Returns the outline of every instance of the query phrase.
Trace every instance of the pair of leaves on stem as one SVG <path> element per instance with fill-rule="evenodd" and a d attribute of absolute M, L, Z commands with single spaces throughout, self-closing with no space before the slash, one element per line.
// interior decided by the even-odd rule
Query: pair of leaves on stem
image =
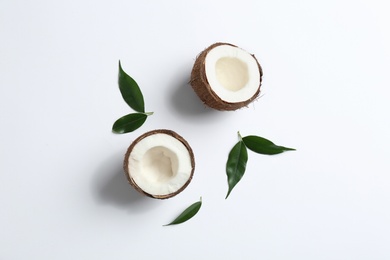
<path fill-rule="evenodd" d="M 228 183 L 229 189 L 226 198 L 229 196 L 232 190 L 241 179 L 245 172 L 248 159 L 248 155 L 247 148 L 254 152 L 261 154 L 269 155 L 273 155 L 282 153 L 286 151 L 291 151 L 296 149 L 280 146 L 275 144 L 269 140 L 262 137 L 252 135 L 244 137 L 241 137 L 240 133 L 238 133 L 240 139 L 236 145 L 232 149 L 229 154 L 228 159 L 226 166 L 226 171 L 228 178 Z M 185 222 L 195 216 L 199 210 L 202 204 L 202 197 L 199 201 L 194 203 L 187 208 L 174 220 L 170 223 L 164 226 L 179 224 Z"/>
<path fill-rule="evenodd" d="M 273 155 L 282 153 L 282 152 L 295 150 L 296 149 L 276 145 L 272 142 L 262 137 L 252 135 L 244 137 L 241 137 L 240 133 L 238 133 L 240 139 L 236 145 L 232 149 L 229 154 L 226 166 L 226 172 L 228 179 L 228 192 L 226 196 L 227 199 L 233 189 L 243 176 L 245 172 L 248 159 L 248 155 L 247 148 L 254 152 L 261 154 L 269 155 Z"/>
<path fill-rule="evenodd" d="M 261 154 L 269 155 L 273 155 L 282 153 L 286 151 L 291 151 L 296 149 L 280 146 L 275 144 L 269 140 L 262 137 L 252 135 L 244 137 L 241 137 L 240 133 L 238 133 L 240 139 L 237 143 L 232 149 L 229 154 L 226 166 L 226 171 L 228 179 L 228 184 L 229 188 L 226 197 L 227 198 L 230 194 L 232 190 L 241 179 L 245 172 L 248 159 L 248 155 L 247 148 L 254 152 Z M 186 209 L 174 220 L 170 223 L 164 226 L 179 224 L 184 222 L 190 219 L 197 214 L 202 204 L 202 197 L 198 202 L 196 202 L 191 205 Z"/>
<path fill-rule="evenodd" d="M 148 116 L 153 114 L 153 112 L 145 113 L 145 108 L 144 99 L 141 91 L 138 85 L 135 80 L 128 75 L 122 68 L 120 61 L 119 62 L 119 68 L 118 83 L 121 94 L 124 100 L 136 113 L 131 113 L 124 116 L 115 121 L 112 128 L 113 132 L 120 134 L 131 132 L 137 129 L 143 125 L 146 120 Z"/>

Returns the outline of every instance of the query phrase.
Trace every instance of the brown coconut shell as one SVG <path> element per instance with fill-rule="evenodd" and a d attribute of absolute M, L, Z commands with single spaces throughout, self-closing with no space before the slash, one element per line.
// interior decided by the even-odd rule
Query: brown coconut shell
<path fill-rule="evenodd" d="M 247 100 L 240 102 L 233 103 L 222 100 L 211 88 L 206 76 L 205 67 L 205 59 L 208 53 L 214 48 L 221 45 L 228 45 L 239 48 L 233 44 L 227 43 L 223 43 L 219 42 L 213 44 L 200 53 L 197 58 L 194 64 L 191 74 L 191 78 L 190 83 L 192 87 L 204 104 L 212 108 L 219 110 L 228 110 L 226 111 L 236 110 L 240 108 L 245 107 L 259 96 L 263 73 L 262 69 L 256 57 L 252 53 L 251 55 L 255 60 L 258 66 L 260 74 L 260 83 L 258 88 L 256 92 L 252 97 Z"/>
<path fill-rule="evenodd" d="M 194 155 L 192 149 L 186 140 L 181 136 L 175 132 L 171 130 L 162 129 L 158 129 L 147 132 L 140 136 L 135 140 L 133 142 L 128 148 L 124 158 L 124 163 L 123 165 L 126 177 L 127 177 L 128 181 L 137 191 L 146 196 L 158 199 L 167 199 L 175 196 L 184 190 L 188 186 L 192 179 L 194 173 L 195 167 L 195 162 Z M 180 189 L 173 193 L 165 195 L 156 195 L 150 194 L 141 189 L 134 180 L 131 175 L 131 172 L 129 172 L 129 157 L 132 151 L 136 144 L 137 144 L 143 139 L 149 136 L 155 134 L 159 133 L 166 134 L 171 136 L 178 140 L 185 146 L 188 151 L 190 155 L 192 168 L 191 173 L 187 181 Z"/>

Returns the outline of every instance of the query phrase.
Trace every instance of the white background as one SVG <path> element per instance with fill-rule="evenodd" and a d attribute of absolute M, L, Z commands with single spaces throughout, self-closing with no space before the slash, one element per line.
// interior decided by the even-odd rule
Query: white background
<path fill-rule="evenodd" d="M 345 0 L 315 1 L 262 1 L 258 0 L 224 1 L 133 1 L 129 0 L 97 1 L 1 0 L 0 8 L 0 259 L 311 259 L 390 259 L 390 164 L 389 155 L 390 19 L 387 1 L 349 1 Z M 158 128 L 172 129 L 187 139 L 196 155 L 196 169 L 193 181 L 183 193 L 171 199 L 162 201 L 141 196 L 128 185 L 122 171 L 123 156 L 131 141 L 143 133 Z M 200 51 L 216 41 L 233 43 L 256 55 L 264 69 L 262 97 L 247 108 L 233 112 L 220 112 L 205 108 L 187 83 L 195 58 Z M 297 151 L 274 156 L 266 156 L 250 153 L 246 174 L 226 201 L 227 184 L 225 166 L 228 153 L 237 140 L 237 130 L 244 136 L 252 134 L 265 137 L 283 146 L 294 147 Z M 112 122 L 131 111 L 122 99 L 117 85 L 118 59 L 127 72 L 137 80 L 144 94 L 146 109 L 155 113 L 141 128 L 130 134 L 116 135 L 111 132 Z M 202 195 L 204 205 L 195 217 L 183 225 L 162 227 Z"/>

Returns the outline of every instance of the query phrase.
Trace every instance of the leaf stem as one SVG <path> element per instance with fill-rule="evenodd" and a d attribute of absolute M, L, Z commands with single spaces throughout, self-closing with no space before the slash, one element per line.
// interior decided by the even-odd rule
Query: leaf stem
<path fill-rule="evenodd" d="M 242 137 L 240 133 L 240 131 L 237 132 L 239 139 L 239 141 L 242 141 Z"/>
<path fill-rule="evenodd" d="M 154 114 L 154 112 L 148 112 L 144 113 L 145 115 L 149 116 Z"/>

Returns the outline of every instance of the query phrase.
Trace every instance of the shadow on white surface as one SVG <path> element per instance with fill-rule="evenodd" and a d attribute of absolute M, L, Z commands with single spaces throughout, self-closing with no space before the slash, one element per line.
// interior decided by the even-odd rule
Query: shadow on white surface
<path fill-rule="evenodd" d="M 154 204 L 153 199 L 143 195 L 138 192 L 128 183 L 122 167 L 123 163 L 122 161 L 123 155 L 117 155 L 112 157 L 99 167 L 95 175 L 92 186 L 93 192 L 96 198 L 97 203 L 112 206 L 116 208 L 127 210 L 131 213 L 138 213 L 152 209 Z"/>
<path fill-rule="evenodd" d="M 189 116 L 193 117 L 200 116 L 211 116 L 219 112 L 206 106 L 200 99 L 196 94 L 189 83 L 189 78 L 185 77 L 178 81 L 174 86 L 172 90 L 170 103 L 174 111 L 180 115 L 185 117 Z"/>

